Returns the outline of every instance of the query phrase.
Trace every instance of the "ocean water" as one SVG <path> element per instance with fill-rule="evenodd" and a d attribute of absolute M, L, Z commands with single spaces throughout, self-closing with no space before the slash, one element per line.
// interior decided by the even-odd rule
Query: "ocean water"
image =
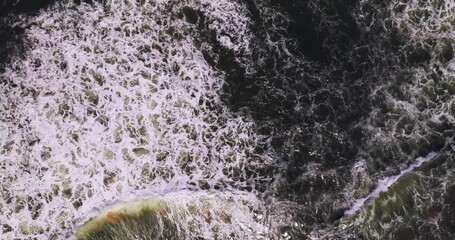
<path fill-rule="evenodd" d="M 108 0 L 100 2 L 57 1 L 32 12 L 10 12 L 0 19 L 0 51 L 4 56 L 0 62 L 0 239 L 74 239 L 76 230 L 88 220 L 114 208 L 145 199 L 156 198 L 181 206 L 213 209 L 213 215 L 229 213 L 229 217 L 209 218 L 203 209 L 192 216 L 199 225 L 183 237 L 189 239 L 430 239 L 451 239 L 455 234 L 455 162 L 453 141 L 455 134 L 455 4 L 452 0 L 414 1 L 389 0 L 381 1 L 307 0 L 303 1 L 253 0 L 148 0 Z M 185 221 L 178 221 L 186 229 L 190 229 Z"/>

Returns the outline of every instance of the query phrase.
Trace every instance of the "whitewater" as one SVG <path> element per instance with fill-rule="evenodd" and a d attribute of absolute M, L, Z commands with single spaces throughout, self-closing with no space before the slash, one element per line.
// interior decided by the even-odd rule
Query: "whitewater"
<path fill-rule="evenodd" d="M 179 11 L 183 6 L 197 8 L 201 3 L 210 28 L 218 31 L 223 44 L 234 51 L 248 51 L 248 19 L 242 5 L 229 1 L 151 1 L 147 2 L 123 1 L 108 1 L 104 7 L 101 3 L 75 5 L 71 2 L 58 4 L 34 17 L 25 17 L 16 24 L 26 27 L 27 55 L 15 58 L 2 76 L 20 87 L 2 86 L 1 110 L 3 123 L 0 128 L 2 150 L 0 175 L 2 175 L 0 208 L 2 223 L 12 230 L 4 233 L 3 238 L 53 238 L 71 237 L 76 227 L 86 220 L 93 209 L 142 195 L 163 195 L 181 190 L 217 189 L 222 190 L 248 189 L 244 194 L 254 195 L 245 171 L 254 171 L 255 166 L 271 164 L 273 160 L 266 154 L 254 157 L 252 151 L 261 138 L 252 130 L 254 123 L 243 117 L 234 117 L 220 100 L 220 90 L 223 83 L 223 74 L 208 65 L 201 52 L 205 45 L 198 46 L 193 38 L 194 24 Z M 236 35 L 235 39 L 227 38 L 227 34 Z"/>
<path fill-rule="evenodd" d="M 0 33 L 9 30 L 18 39 L 6 43 L 9 54 L 0 64 L 0 239 L 73 239 L 82 225 L 101 216 L 116 224 L 122 218 L 112 212 L 149 204 L 170 210 L 186 239 L 280 239 L 396 238 L 400 235 L 425 237 L 430 231 L 450 239 L 455 206 L 453 202 L 455 160 L 454 156 L 455 70 L 453 31 L 453 1 L 410 1 L 406 5 L 400 1 L 354 1 L 347 5 L 344 1 L 196 0 L 110 0 L 90 3 L 65 0 L 43 7 L 38 12 L 10 14 L 0 20 Z"/>

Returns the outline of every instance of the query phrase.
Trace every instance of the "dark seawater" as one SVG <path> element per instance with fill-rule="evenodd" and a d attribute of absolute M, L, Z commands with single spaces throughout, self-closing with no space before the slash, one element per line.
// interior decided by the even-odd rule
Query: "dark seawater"
<path fill-rule="evenodd" d="M 33 13 L 55 1 L 51 0 L 38 0 L 34 1 L 26 0 L 1 0 L 0 3 L 0 16 L 4 15 L 8 13 L 17 13 L 24 12 Z"/>
<path fill-rule="evenodd" d="M 372 216 L 368 216 L 363 223 L 337 236 L 344 240 L 349 233 L 353 238 L 406 239 L 453 239 L 450 197 L 453 183 L 447 174 L 452 171 L 454 126 L 453 97 L 453 65 L 449 66 L 454 54 L 453 15 L 450 23 L 438 18 L 453 11 L 453 4 L 442 1 L 410 3 L 395 1 L 272 1 L 245 1 L 252 16 L 255 36 L 252 55 L 238 57 L 244 68 L 251 68 L 251 74 L 236 68 L 228 74 L 225 99 L 234 111 L 251 115 L 258 124 L 258 131 L 271 136 L 270 147 L 280 154 L 281 172 L 275 194 L 278 198 L 293 201 L 300 204 L 295 216 L 304 226 L 294 230 L 294 239 L 301 239 L 315 229 L 327 229 L 344 222 L 342 218 L 348 202 L 365 195 L 372 190 L 377 180 L 390 175 L 395 175 L 414 159 L 432 152 L 441 153 L 440 160 L 429 164 L 432 168 L 414 176 L 413 181 L 395 190 L 399 199 L 378 201 L 374 203 Z M 354 176 L 353 164 L 360 162 L 365 165 L 361 174 Z M 398 18 L 409 16 L 409 23 Z"/>
<path fill-rule="evenodd" d="M 208 192 L 224 192 L 209 199 L 231 211 L 235 208 L 227 203 L 232 190 L 232 198 L 245 204 L 233 218 L 245 221 L 213 224 L 201 213 L 201 223 L 210 233 L 196 232 L 185 236 L 190 239 L 444 239 L 455 239 L 455 54 L 455 3 L 450 0 L 413 1 L 395 0 L 286 0 L 238 0 L 215 3 L 208 1 L 120 1 L 60 3 L 45 7 L 35 16 L 21 15 L 16 19 L 0 18 L 0 55 L 0 80 L 5 100 L 1 100 L 6 117 L 0 118 L 5 125 L 2 131 L 2 174 L 15 169 L 10 158 L 37 158 L 35 164 L 54 170 L 50 163 L 64 156 L 74 160 L 65 167 L 56 167 L 51 176 L 64 180 L 46 180 L 45 169 L 37 181 L 44 188 L 61 184 L 62 193 L 50 194 L 58 201 L 42 200 L 47 192 L 41 189 L 23 195 L 21 179 L 33 164 L 19 165 L 20 172 L 1 186 L 10 190 L 1 192 L 3 208 L 8 210 L 0 219 L 5 222 L 2 231 L 9 236 L 57 236 L 60 228 L 49 228 L 53 235 L 46 233 L 46 213 L 33 217 L 43 204 L 59 204 L 70 210 L 62 210 L 62 214 L 47 212 L 51 220 L 63 224 L 68 238 L 90 209 L 104 201 L 115 202 L 130 195 L 165 194 L 184 190 L 183 195 L 164 197 L 170 201 L 192 203 Z M 22 217 L 30 213 L 41 229 L 24 231 L 24 224 L 5 221 L 10 216 Z M 52 88 L 52 78 L 68 80 L 70 88 Z M 40 124 L 62 132 L 63 137 L 40 132 Z M 27 115 L 26 109 L 43 107 L 48 110 Z M 40 136 L 44 140 L 31 143 L 33 136 Z M 243 223 L 254 222 L 246 232 Z M 22 107 L 19 96 L 29 99 Z M 46 57 L 52 58 L 57 67 L 53 68 Z M 48 42 L 42 36 L 59 38 Z M 59 27 L 58 22 L 65 22 L 69 27 Z M 27 194 L 35 198 L 23 202 Z M 62 8 L 71 15 L 59 14 Z M 228 235 L 218 229 L 230 229 Z M 71 22 L 79 16 L 84 21 Z M 270 230 L 257 230 L 266 225 Z M 68 178 L 68 171 L 76 175 Z M 44 82 L 31 80 L 31 76 Z"/>

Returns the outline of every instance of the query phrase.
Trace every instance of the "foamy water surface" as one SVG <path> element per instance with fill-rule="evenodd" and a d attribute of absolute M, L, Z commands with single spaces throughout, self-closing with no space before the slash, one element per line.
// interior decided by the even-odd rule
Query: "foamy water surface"
<path fill-rule="evenodd" d="M 101 4 L 75 6 L 70 3 L 62 8 L 55 6 L 34 17 L 24 18 L 22 24 L 32 24 L 26 32 L 28 51 L 23 58 L 11 63 L 3 77 L 21 85 L 17 88 L 2 86 L 2 125 L 0 129 L 2 150 L 1 186 L 2 196 L 0 204 L 2 223 L 13 229 L 2 236 L 6 238 L 19 237 L 57 238 L 70 237 L 76 225 L 81 223 L 93 208 L 134 195 L 157 195 L 182 189 L 230 189 L 249 185 L 245 170 L 254 171 L 254 165 L 272 163 L 267 154 L 253 158 L 252 151 L 261 137 L 254 133 L 254 124 L 246 118 L 232 116 L 219 100 L 220 89 L 223 83 L 223 74 L 207 64 L 201 52 L 202 46 L 196 46 L 192 34 L 195 30 L 180 11 L 183 6 L 200 7 L 210 22 L 209 27 L 226 34 L 235 32 L 236 40 L 223 37 L 220 42 L 235 51 L 248 51 L 248 19 L 242 5 L 229 1 L 220 2 L 202 1 L 152 1 L 145 3 L 130 1 L 108 1 L 104 10 Z"/>

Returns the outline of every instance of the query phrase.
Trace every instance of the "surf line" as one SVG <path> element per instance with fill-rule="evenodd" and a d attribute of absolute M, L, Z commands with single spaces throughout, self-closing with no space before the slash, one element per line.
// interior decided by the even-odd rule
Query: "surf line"
<path fill-rule="evenodd" d="M 404 175 L 412 171 L 416 168 L 420 166 L 424 163 L 434 158 L 438 154 L 434 152 L 430 152 L 427 156 L 423 157 L 418 157 L 413 163 L 403 170 L 398 175 L 392 176 L 387 177 L 378 181 L 377 187 L 367 197 L 363 198 L 357 200 L 351 208 L 345 211 L 345 215 L 350 215 L 354 213 L 360 209 L 368 202 L 378 197 L 380 193 L 388 190 L 391 185 L 392 185 L 400 178 Z"/>

